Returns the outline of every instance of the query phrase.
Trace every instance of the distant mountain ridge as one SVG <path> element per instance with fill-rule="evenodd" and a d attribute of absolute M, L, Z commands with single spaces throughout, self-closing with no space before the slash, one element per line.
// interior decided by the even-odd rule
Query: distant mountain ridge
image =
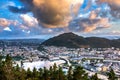
<path fill-rule="evenodd" d="M 41 39 L 0 39 L 0 47 L 4 47 L 5 45 L 8 46 L 40 46 L 38 45 L 44 41 L 45 40 Z"/>
<path fill-rule="evenodd" d="M 64 47 L 73 48 L 89 48 L 87 47 L 96 48 L 106 48 L 113 47 L 120 48 L 120 39 L 115 39 L 111 40 L 106 38 L 94 37 L 89 37 L 85 38 L 81 36 L 79 36 L 71 32 L 67 33 L 64 33 L 54 37 L 47 40 L 42 43 L 41 44 L 41 45 L 50 46 Z"/>

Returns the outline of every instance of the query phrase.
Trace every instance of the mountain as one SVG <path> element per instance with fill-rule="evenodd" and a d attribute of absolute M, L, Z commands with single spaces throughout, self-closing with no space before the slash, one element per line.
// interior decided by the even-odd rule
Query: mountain
<path fill-rule="evenodd" d="M 113 39 L 115 40 L 111 40 L 111 46 L 113 46 L 119 48 L 120 48 L 120 39 Z"/>
<path fill-rule="evenodd" d="M 41 45 L 52 46 L 56 46 L 67 47 L 71 48 L 84 47 L 82 46 L 86 47 L 89 47 L 88 42 L 87 40 L 86 42 L 86 39 L 82 37 L 72 33 L 66 33 L 62 34 L 58 36 L 51 38 L 42 43 Z"/>
<path fill-rule="evenodd" d="M 89 44 L 90 46 L 96 48 L 100 48 L 111 47 L 111 43 L 109 39 L 97 37 L 89 37 L 85 39 L 89 42 Z"/>
<path fill-rule="evenodd" d="M 120 39 L 116 39 L 112 40 L 104 38 L 96 37 L 89 37 L 85 38 L 81 36 L 79 36 L 71 32 L 67 33 L 64 33 L 54 37 L 47 40 L 42 43 L 41 44 L 41 45 L 50 46 L 64 47 L 73 48 L 82 48 L 80 47 L 86 48 L 90 47 L 95 48 L 103 48 L 116 47 L 120 48 Z"/>

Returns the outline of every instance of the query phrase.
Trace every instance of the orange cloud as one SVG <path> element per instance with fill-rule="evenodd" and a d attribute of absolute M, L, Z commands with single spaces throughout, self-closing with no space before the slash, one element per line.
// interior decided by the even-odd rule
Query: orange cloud
<path fill-rule="evenodd" d="M 32 4 L 30 8 L 31 8 L 32 11 L 34 15 L 34 17 L 36 17 L 39 23 L 39 24 L 43 25 L 43 27 L 51 28 L 66 27 L 67 27 L 69 22 L 72 20 L 72 15 L 70 14 L 75 14 L 76 16 L 78 11 L 80 7 L 80 6 L 83 2 L 85 0 L 32 0 L 32 2 L 31 4 L 30 0 L 29 1 L 21 0 L 22 2 L 28 5 Z"/>
<path fill-rule="evenodd" d="M 10 25 L 10 21 L 8 21 L 8 20 L 4 18 L 0 18 L 0 26 L 4 27 L 8 27 Z"/>
<path fill-rule="evenodd" d="M 102 28 L 106 28 L 110 27 L 109 20 L 106 18 L 97 18 L 93 19 L 83 19 L 79 21 L 79 24 L 81 28 L 82 28 L 84 32 L 90 32 L 97 29 Z"/>
<path fill-rule="evenodd" d="M 90 14 L 89 19 L 95 19 L 97 16 L 96 12 L 94 11 L 93 10 Z"/>
<path fill-rule="evenodd" d="M 104 3 L 105 2 L 111 5 L 113 5 L 120 6 L 120 0 L 99 0 L 99 2 Z"/>

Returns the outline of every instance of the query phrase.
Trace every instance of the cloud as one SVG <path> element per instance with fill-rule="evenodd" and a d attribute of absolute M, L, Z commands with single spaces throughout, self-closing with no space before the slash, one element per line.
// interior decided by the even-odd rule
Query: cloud
<path fill-rule="evenodd" d="M 34 18 L 30 17 L 27 15 L 21 15 L 22 20 L 22 22 L 21 22 L 21 21 L 14 20 L 10 20 L 5 18 L 0 18 L 0 32 L 8 31 L 12 33 L 12 36 L 14 34 L 15 36 L 16 32 L 18 34 L 24 34 L 22 33 L 27 34 L 31 34 L 30 31 L 30 30 L 34 29 L 33 30 L 37 31 L 36 27 L 34 26 L 38 23 L 37 22 L 35 23 L 36 20 Z M 26 19 L 27 19 L 27 20 L 26 21 Z M 23 23 L 22 23 L 23 22 L 25 22 Z M 8 35 L 9 35 L 9 34 L 8 33 Z"/>
<path fill-rule="evenodd" d="M 15 21 L 17 20 L 12 20 L 4 18 L 0 18 L 0 36 L 4 36 L 1 34 L 5 34 L 7 36 L 17 36 L 15 35 L 19 36 L 17 35 L 22 36 L 29 36 L 34 35 L 47 34 L 51 34 L 55 32 L 58 32 L 59 30 L 56 31 L 55 29 L 57 28 L 52 29 L 48 28 L 42 28 L 38 27 L 38 23 L 36 19 L 36 18 L 33 17 L 27 14 L 23 14 L 19 16 L 21 17 L 19 18 L 20 20 Z"/>
<path fill-rule="evenodd" d="M 107 3 L 109 6 L 111 10 L 110 13 L 113 17 L 118 18 L 120 18 L 120 13 L 119 15 L 120 11 L 120 0 L 97 0 L 98 5 L 99 4 L 103 3 Z"/>
<path fill-rule="evenodd" d="M 37 18 L 38 21 L 40 25 L 42 25 L 44 27 L 51 28 L 66 27 L 67 27 L 69 23 L 72 20 L 73 14 L 74 16 L 77 15 L 79 9 L 81 4 L 82 4 L 84 0 L 21 0 L 21 1 L 25 6 L 25 10 L 26 12 L 28 8 L 28 11 L 31 10 L 35 18 Z M 10 6 L 9 9 L 10 10 L 13 12 L 20 12 L 21 14 L 22 10 L 24 14 L 24 10 L 23 9 L 21 10 L 15 7 Z"/>
<path fill-rule="evenodd" d="M 7 27 L 3 29 L 6 31 L 13 31 L 8 27 Z"/>
<path fill-rule="evenodd" d="M 37 27 L 38 26 L 38 22 L 36 18 L 33 17 L 26 14 L 22 14 L 21 16 L 20 14 L 20 17 L 22 21 L 23 24 L 28 27 Z"/>
<path fill-rule="evenodd" d="M 5 31 L 9 31 L 16 30 L 20 28 L 19 26 L 19 22 L 16 20 L 11 20 L 4 18 L 0 18 L 0 31 L 7 30 Z M 14 29 L 9 29 L 12 28 Z"/>
<path fill-rule="evenodd" d="M 91 11 L 90 16 L 89 14 L 89 19 L 94 20 L 92 19 L 96 19 L 97 15 L 98 14 L 94 11 Z"/>
<path fill-rule="evenodd" d="M 16 26 L 18 22 L 15 20 L 11 20 L 4 18 L 0 18 L 0 27 L 5 28 L 10 26 L 11 25 Z"/>
<path fill-rule="evenodd" d="M 4 18 L 0 18 L 0 26 L 3 27 L 8 27 L 10 25 L 10 21 Z"/>
<path fill-rule="evenodd" d="M 120 0 L 97 0 L 101 3 L 108 3 L 109 5 L 113 5 L 120 6 Z"/>
<path fill-rule="evenodd" d="M 109 22 L 109 18 L 101 17 L 97 14 L 99 13 L 98 10 L 92 10 L 94 11 L 90 11 L 88 15 L 89 16 L 84 17 L 84 14 L 83 17 L 81 17 L 72 21 L 69 26 L 70 26 L 70 30 L 77 31 L 90 32 L 95 31 L 93 30 L 98 30 L 104 28 L 109 28 L 111 26 Z"/>
<path fill-rule="evenodd" d="M 14 30 L 15 32 L 18 31 L 20 30 L 19 23 L 17 20 L 11 20 L 4 18 L 0 18 L 0 33 L 6 31 L 13 32 Z M 17 31 L 15 31 L 15 30 L 16 30 Z"/>
<path fill-rule="evenodd" d="M 75 27 L 72 26 L 76 26 L 77 29 L 76 30 L 78 31 L 91 32 L 94 30 L 101 29 L 102 28 L 106 28 L 110 27 L 109 20 L 110 19 L 106 18 L 98 17 L 98 15 L 96 11 L 91 11 L 89 15 L 89 17 L 85 18 L 80 18 L 75 20 L 70 24 L 70 28 L 71 30 L 75 30 Z"/>
<path fill-rule="evenodd" d="M 10 6 L 9 5 L 9 10 L 15 13 L 26 13 L 24 14 L 20 15 L 20 19 L 22 20 L 21 24 L 18 26 L 22 29 L 26 31 L 30 31 L 28 30 L 35 32 L 38 26 L 40 26 L 41 29 L 37 29 L 42 31 L 38 31 L 40 32 L 47 33 L 48 30 L 48 32 L 54 32 L 66 31 L 79 31 L 77 30 L 81 31 L 90 32 L 97 29 L 106 28 L 110 27 L 108 16 L 100 16 L 100 13 L 102 13 L 101 9 L 103 8 L 101 7 L 94 2 L 97 0 L 20 0 L 24 5 L 24 7 L 18 8 L 20 7 Z M 84 1 L 88 1 L 85 3 L 86 5 L 82 11 L 83 11 L 83 13 L 81 12 L 82 15 L 87 14 L 86 18 L 85 16 L 84 16 L 77 18 L 77 22 L 76 20 L 76 16 L 78 13 L 79 9 L 81 5 Z M 110 3 L 105 0 L 98 0 L 100 5 L 100 3 L 108 3 L 110 7 Z M 33 17 L 25 14 L 30 11 L 33 13 Z M 49 28 L 49 29 L 45 29 L 41 28 L 41 26 L 45 28 Z M 59 30 L 50 29 L 52 28 L 58 29 Z M 114 12 L 110 11 L 112 12 L 111 14 Z"/>
<path fill-rule="evenodd" d="M 15 3 L 11 1 L 7 2 L 3 2 L 4 5 L 0 5 L 2 6 L 0 8 L 4 8 L 5 9 L 9 6 L 15 6 Z"/>
<path fill-rule="evenodd" d="M 100 18 L 96 19 L 91 19 L 93 20 L 89 19 L 84 19 L 80 20 L 80 24 L 79 22 L 80 27 L 84 28 L 83 29 L 83 31 L 88 32 L 90 32 L 94 30 L 102 28 L 106 28 L 110 27 L 109 22 L 107 18 Z"/>
<path fill-rule="evenodd" d="M 26 13 L 30 11 L 29 9 L 23 7 L 19 8 L 14 6 L 8 6 L 9 10 L 15 13 Z"/>

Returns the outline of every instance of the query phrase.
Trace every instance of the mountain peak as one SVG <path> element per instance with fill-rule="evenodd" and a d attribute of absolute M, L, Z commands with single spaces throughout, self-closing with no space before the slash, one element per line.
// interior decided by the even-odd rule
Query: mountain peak
<path fill-rule="evenodd" d="M 78 36 L 78 35 L 72 32 L 65 32 L 67 33 L 63 33 L 58 36 L 65 36 L 63 35 L 68 36 Z"/>
<path fill-rule="evenodd" d="M 85 40 L 86 39 L 82 37 L 75 34 L 71 32 L 67 32 L 69 33 L 64 33 L 57 36 L 49 39 L 42 43 L 42 45 L 51 46 L 55 46 L 64 47 L 77 48 L 83 46 L 83 45 L 88 46 L 87 44 L 89 43 Z"/>
<path fill-rule="evenodd" d="M 71 32 L 67 32 L 69 33 L 64 33 L 49 39 L 42 43 L 41 45 L 50 46 L 64 47 L 73 48 L 82 48 L 80 47 L 85 48 L 91 47 L 96 48 L 106 48 L 115 47 L 119 48 L 120 46 L 120 39 L 114 40 L 110 40 L 105 38 L 95 37 L 91 37 L 85 38 L 81 36 L 78 36 L 78 35 Z"/>

